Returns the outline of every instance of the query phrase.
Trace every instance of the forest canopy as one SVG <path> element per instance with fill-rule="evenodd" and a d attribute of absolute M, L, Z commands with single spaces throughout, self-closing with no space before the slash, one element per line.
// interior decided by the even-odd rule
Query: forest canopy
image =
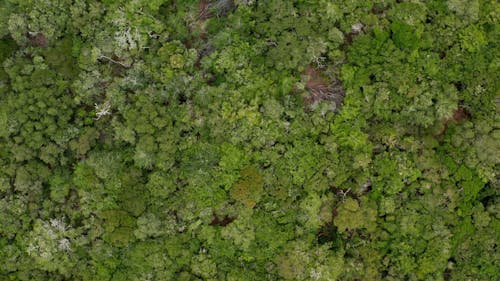
<path fill-rule="evenodd" d="M 499 255 L 497 251 L 500 229 L 499 181 L 500 147 L 500 3 L 495 0 L 48 0 L 4 0 L 0 2 L 0 280 L 102 281 L 153 280 L 206 281 L 271 280 L 500 280 Z"/>

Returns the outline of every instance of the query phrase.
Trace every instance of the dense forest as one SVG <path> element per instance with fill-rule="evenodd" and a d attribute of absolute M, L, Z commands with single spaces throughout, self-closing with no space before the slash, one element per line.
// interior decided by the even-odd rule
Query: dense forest
<path fill-rule="evenodd" d="M 357 280 L 500 280 L 500 257 L 496 249 L 500 233 L 499 177 L 500 151 L 500 2 L 494 0 L 17 0 L 0 0 L 0 280 L 164 281 Z"/>

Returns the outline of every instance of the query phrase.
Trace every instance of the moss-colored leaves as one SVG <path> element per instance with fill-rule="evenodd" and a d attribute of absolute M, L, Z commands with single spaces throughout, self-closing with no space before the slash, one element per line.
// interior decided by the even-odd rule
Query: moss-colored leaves
<path fill-rule="evenodd" d="M 340 206 L 337 210 L 338 215 L 334 219 L 334 223 L 337 227 L 340 232 L 360 230 L 365 229 L 369 232 L 373 232 L 376 227 L 376 223 L 377 211 L 371 205 L 373 204 L 364 205 L 360 206 L 356 200 L 351 198 L 347 198 Z"/>
<path fill-rule="evenodd" d="M 240 202 L 248 208 L 253 208 L 259 200 L 262 195 L 263 191 L 263 181 L 262 177 L 259 172 L 255 167 L 250 167 L 243 169 L 240 175 L 240 179 L 239 179 L 230 190 L 230 194 L 232 198 Z"/>

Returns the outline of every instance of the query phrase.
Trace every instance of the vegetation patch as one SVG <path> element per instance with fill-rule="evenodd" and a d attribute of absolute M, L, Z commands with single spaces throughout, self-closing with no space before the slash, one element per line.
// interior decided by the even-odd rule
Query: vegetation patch
<path fill-rule="evenodd" d="M 498 267 L 500 131 L 499 107 L 500 2 L 493 0 L 334 0 L 22 0 L 0 0 L 0 280 L 18 281 L 131 281 L 140 280 L 219 281 L 256 280 L 345 281 L 368 280 L 500 280 Z"/>

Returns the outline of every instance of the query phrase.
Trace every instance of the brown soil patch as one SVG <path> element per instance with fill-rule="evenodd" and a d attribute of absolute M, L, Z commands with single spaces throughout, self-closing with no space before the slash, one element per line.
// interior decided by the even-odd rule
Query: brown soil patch
<path fill-rule="evenodd" d="M 453 116 L 452 116 L 450 121 L 453 121 L 458 122 L 470 117 L 467 111 L 462 107 L 460 107 L 454 112 Z"/>
<path fill-rule="evenodd" d="M 44 48 L 48 46 L 48 40 L 42 33 L 38 32 L 36 33 L 28 33 L 27 36 L 31 44 L 37 47 L 42 47 Z"/>
<path fill-rule="evenodd" d="M 432 135 L 437 139 L 443 137 L 446 133 L 449 124 L 452 123 L 457 123 L 470 118 L 470 114 L 462 107 L 459 107 L 453 114 L 450 118 L 442 120 L 443 128 L 439 133 L 436 133 Z"/>
<path fill-rule="evenodd" d="M 345 96 L 345 91 L 340 80 L 334 78 L 332 81 L 328 81 L 328 79 L 322 76 L 320 72 L 309 65 L 303 73 L 309 77 L 309 79 L 306 83 L 306 89 L 309 93 L 309 96 L 305 97 L 304 101 L 307 105 L 312 106 L 317 104 L 322 101 L 326 101 L 334 103 L 338 109 L 340 107 Z"/>
<path fill-rule="evenodd" d="M 227 215 L 221 218 L 215 215 L 214 214 L 214 218 L 211 222 L 210 225 L 213 226 L 220 226 L 224 227 L 231 223 L 232 222 L 237 218 L 235 217 L 231 217 L 227 216 Z"/>
<path fill-rule="evenodd" d="M 209 10 L 210 6 L 210 0 L 200 0 L 198 3 L 198 15 L 199 19 L 204 20 L 214 16 L 213 15 Z"/>

